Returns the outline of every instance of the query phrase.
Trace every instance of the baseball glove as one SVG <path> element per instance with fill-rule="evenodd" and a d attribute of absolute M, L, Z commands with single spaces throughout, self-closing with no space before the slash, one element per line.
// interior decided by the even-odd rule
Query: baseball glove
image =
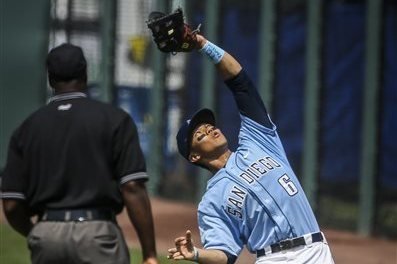
<path fill-rule="evenodd" d="M 157 46 L 160 51 L 169 53 L 170 52 L 174 53 L 179 52 L 187 52 L 191 51 L 197 47 L 197 40 L 196 35 L 199 31 L 200 25 L 193 31 L 190 26 L 184 22 L 183 12 L 181 8 L 178 8 L 176 11 L 170 14 L 167 14 L 160 12 L 155 11 L 150 13 L 147 23 L 148 28 L 152 31 L 153 39 Z"/>

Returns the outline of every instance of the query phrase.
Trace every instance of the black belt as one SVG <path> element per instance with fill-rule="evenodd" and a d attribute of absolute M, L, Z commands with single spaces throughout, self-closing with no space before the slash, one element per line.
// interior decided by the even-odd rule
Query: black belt
<path fill-rule="evenodd" d="M 305 236 L 284 240 L 277 243 L 273 244 L 268 247 L 264 249 L 258 250 L 256 253 L 258 258 L 267 254 L 272 253 L 281 252 L 279 251 L 295 248 L 295 247 L 307 245 L 315 242 L 319 242 L 324 240 L 323 234 L 320 232 L 316 233 L 311 234 L 311 243 L 307 242 L 305 238 Z"/>
<path fill-rule="evenodd" d="M 97 220 L 108 221 L 115 221 L 115 215 L 113 211 L 104 209 L 71 209 L 69 210 L 47 210 L 39 217 L 40 221 L 65 221 L 63 222 L 72 221 L 80 221 L 78 222 L 87 221 L 93 221 Z"/>

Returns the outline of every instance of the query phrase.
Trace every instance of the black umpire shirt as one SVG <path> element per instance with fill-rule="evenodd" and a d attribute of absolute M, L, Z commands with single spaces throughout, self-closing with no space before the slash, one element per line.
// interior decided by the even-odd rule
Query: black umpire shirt
<path fill-rule="evenodd" d="M 51 98 L 49 103 L 35 112 L 20 125 L 13 134 L 10 142 L 6 166 L 2 176 L 2 198 L 23 199 L 27 202 L 34 213 L 41 213 L 46 209 L 108 208 L 112 209 L 117 213 L 122 210 L 123 204 L 119 186 L 131 180 L 147 180 L 145 161 L 139 143 L 136 125 L 127 113 L 116 107 L 86 98 L 84 93 L 75 92 L 61 94 Z"/>

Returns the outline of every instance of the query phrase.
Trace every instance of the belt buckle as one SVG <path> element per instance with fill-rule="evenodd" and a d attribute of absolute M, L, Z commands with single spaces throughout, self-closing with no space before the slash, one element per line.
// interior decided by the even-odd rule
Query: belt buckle
<path fill-rule="evenodd" d="M 83 212 L 85 213 L 77 217 L 76 221 L 81 222 L 93 220 L 93 214 L 91 210 L 87 210 Z"/>
<path fill-rule="evenodd" d="M 285 250 L 290 249 L 293 247 L 293 239 L 288 239 L 284 240 L 280 242 L 279 241 L 280 248 L 281 250 Z"/>
<path fill-rule="evenodd" d="M 85 217 L 78 217 L 77 220 L 79 222 L 83 222 L 89 220 Z"/>

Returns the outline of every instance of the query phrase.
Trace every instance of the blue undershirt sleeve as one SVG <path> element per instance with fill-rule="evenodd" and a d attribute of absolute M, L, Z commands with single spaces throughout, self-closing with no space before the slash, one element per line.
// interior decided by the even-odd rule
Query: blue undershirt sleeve
<path fill-rule="evenodd" d="M 254 86 L 252 82 L 244 70 L 241 70 L 236 76 L 224 82 L 228 86 L 232 93 L 236 102 L 238 108 L 241 114 L 268 128 L 272 128 L 273 126 L 268 116 L 268 114 L 264 104 L 257 90 Z"/>
<path fill-rule="evenodd" d="M 227 264 L 234 264 L 236 262 L 237 258 L 237 256 L 233 255 L 226 251 L 223 251 L 227 257 L 228 261 L 227 260 Z"/>

